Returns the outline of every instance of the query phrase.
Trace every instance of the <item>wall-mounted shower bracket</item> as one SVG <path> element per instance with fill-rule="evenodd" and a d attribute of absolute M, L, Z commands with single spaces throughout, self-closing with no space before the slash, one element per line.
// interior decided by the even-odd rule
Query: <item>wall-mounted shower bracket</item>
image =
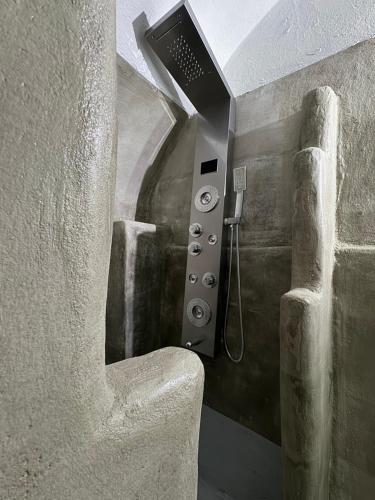
<path fill-rule="evenodd" d="M 145 33 L 150 45 L 197 110 L 199 119 L 195 154 L 190 222 L 189 241 L 186 272 L 182 340 L 182 345 L 209 356 L 214 356 L 223 325 L 223 314 L 224 304 L 221 297 L 225 272 L 225 239 L 223 231 L 223 223 L 226 212 L 226 196 L 229 179 L 227 175 L 234 125 L 235 102 L 228 86 L 188 3 L 182 1 Z"/>

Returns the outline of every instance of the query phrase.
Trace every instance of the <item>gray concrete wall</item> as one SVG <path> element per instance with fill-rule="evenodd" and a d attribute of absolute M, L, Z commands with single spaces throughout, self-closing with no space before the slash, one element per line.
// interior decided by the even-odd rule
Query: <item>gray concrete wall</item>
<path fill-rule="evenodd" d="M 0 190 L 0 307 L 0 497 L 5 499 L 66 500 L 149 499 L 153 498 L 194 500 L 196 496 L 198 436 L 204 372 L 198 357 L 184 350 L 171 348 L 106 367 L 104 358 L 105 312 L 114 198 L 116 94 L 115 39 L 115 2 L 106 0 L 47 2 L 43 1 L 19 2 L 4 0 L 0 6 L 0 42 L 2 53 L 0 107 L 2 111 L 0 126 L 1 177 Z"/>
<path fill-rule="evenodd" d="M 371 499 L 375 486 L 375 471 L 372 465 L 375 458 L 374 441 L 372 437 L 374 396 L 369 381 L 374 379 L 374 369 L 370 354 L 375 348 L 375 318 L 372 305 L 375 240 L 374 220 L 375 215 L 373 161 L 375 156 L 374 129 L 371 104 L 375 97 L 375 41 L 370 40 L 237 99 L 237 127 L 233 166 L 247 164 L 248 188 L 245 200 L 243 225 L 241 229 L 241 249 L 245 319 L 246 352 L 244 362 L 238 366 L 232 365 L 222 354 L 214 361 L 205 360 L 206 372 L 206 403 L 274 441 L 279 441 L 280 426 L 279 407 L 279 299 L 290 288 L 291 268 L 291 247 L 292 169 L 295 154 L 299 148 L 303 97 L 317 87 L 330 86 L 340 99 L 340 132 L 337 160 L 337 184 L 336 239 L 333 299 L 333 449 L 330 473 L 330 497 L 344 499 Z M 165 344 L 178 344 L 180 340 L 185 258 L 190 199 L 194 120 L 186 124 L 162 160 L 162 172 L 142 202 L 141 220 L 172 227 L 173 236 L 165 252 L 167 270 L 161 308 L 162 332 Z M 230 336 L 233 342 L 238 334 L 234 303 L 230 321 Z"/>

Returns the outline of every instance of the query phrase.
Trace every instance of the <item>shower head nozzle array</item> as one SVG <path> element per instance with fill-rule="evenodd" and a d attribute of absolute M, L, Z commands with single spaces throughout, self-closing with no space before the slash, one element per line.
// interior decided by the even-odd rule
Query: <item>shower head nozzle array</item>
<path fill-rule="evenodd" d="M 231 93 L 226 83 L 219 67 L 202 33 L 191 9 L 187 2 L 180 2 L 157 23 L 146 32 L 146 37 L 151 47 L 187 96 L 199 112 L 220 101 L 231 99 Z"/>

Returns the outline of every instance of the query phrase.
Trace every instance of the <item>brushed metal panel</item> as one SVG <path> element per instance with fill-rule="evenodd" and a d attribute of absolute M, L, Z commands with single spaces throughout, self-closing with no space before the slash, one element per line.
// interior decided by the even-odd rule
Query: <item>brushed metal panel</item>
<path fill-rule="evenodd" d="M 182 338 L 182 345 L 209 356 L 215 355 L 223 324 L 223 308 L 222 293 L 225 288 L 225 238 L 223 221 L 226 216 L 226 195 L 229 178 L 227 174 L 231 155 L 231 148 L 234 125 L 235 102 L 220 69 L 188 4 L 182 1 L 147 32 L 146 37 L 152 48 L 199 112 L 199 120 L 195 154 L 191 209 L 190 224 L 201 224 L 203 233 L 196 237 L 189 233 L 189 245 L 195 242 L 201 244 L 201 253 L 195 256 L 188 253 L 186 273 Z M 188 306 L 195 299 L 201 299 L 209 305 L 211 315 L 208 323 L 203 326 L 195 326 L 187 314 Z M 203 186 L 212 186 L 219 199 L 213 209 L 205 212 L 197 209 L 195 202 L 196 195 Z M 215 275 L 217 282 L 212 288 L 203 285 L 202 278 L 207 272 Z M 217 161 L 216 172 L 211 168 L 208 173 L 201 173 L 201 165 Z M 214 245 L 208 239 L 209 235 L 216 235 L 217 241 Z M 191 274 L 197 275 L 198 279 L 195 283 L 188 279 Z"/>

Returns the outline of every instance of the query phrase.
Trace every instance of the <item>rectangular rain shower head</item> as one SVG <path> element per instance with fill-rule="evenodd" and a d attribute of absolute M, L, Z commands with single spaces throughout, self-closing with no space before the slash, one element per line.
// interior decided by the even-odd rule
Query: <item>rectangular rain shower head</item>
<path fill-rule="evenodd" d="M 146 32 L 146 37 L 151 47 L 198 111 L 201 112 L 206 108 L 221 101 L 230 99 L 232 96 L 219 67 L 203 35 L 188 3 L 180 2 L 160 20 Z"/>

